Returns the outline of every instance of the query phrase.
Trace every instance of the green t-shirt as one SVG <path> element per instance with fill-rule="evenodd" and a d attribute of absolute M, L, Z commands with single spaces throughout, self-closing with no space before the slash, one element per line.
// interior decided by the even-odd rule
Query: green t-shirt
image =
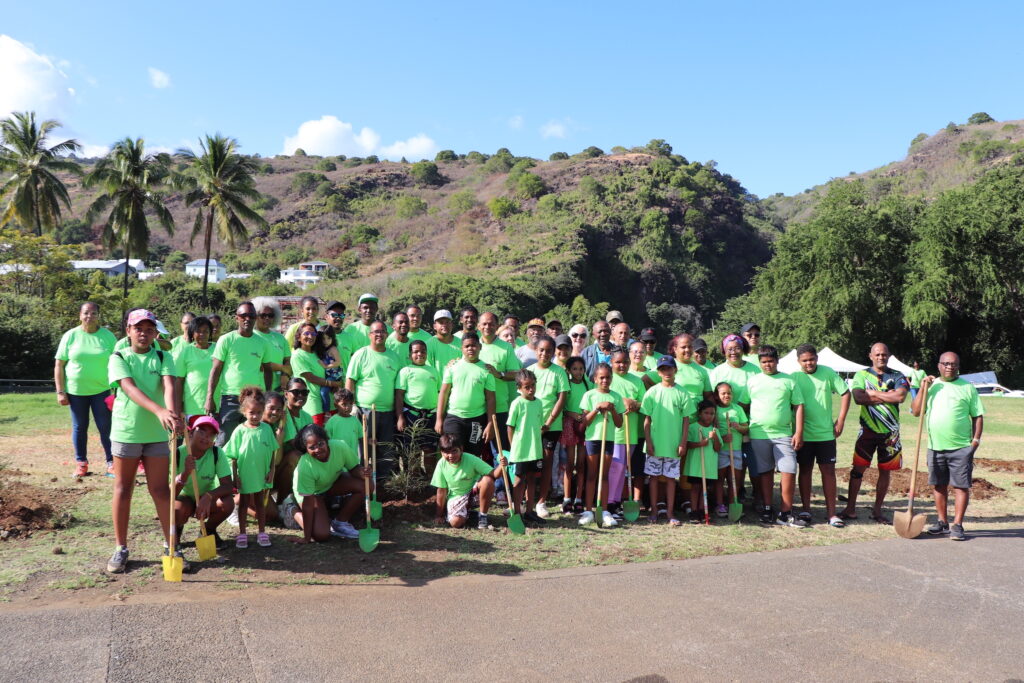
<path fill-rule="evenodd" d="M 329 491 L 342 472 L 348 472 L 359 464 L 359 459 L 356 451 L 343 441 L 335 440 L 329 440 L 328 444 L 330 453 L 327 460 L 323 463 L 307 453 L 303 453 L 293 475 L 293 496 L 297 504 L 301 507 L 304 497 L 310 495 L 321 495 Z"/>
<path fill-rule="evenodd" d="M 433 366 L 438 372 L 439 376 L 443 376 L 445 369 L 452 360 L 458 360 L 462 358 L 461 343 L 459 340 L 455 340 L 451 343 L 446 343 L 434 337 L 427 344 L 427 363 Z"/>
<path fill-rule="evenodd" d="M 355 354 L 358 349 L 369 346 L 370 326 L 363 323 L 359 319 L 348 325 L 338 337 L 339 344 L 345 346 L 351 355 Z M 393 329 L 385 324 L 385 329 L 387 334 L 391 334 Z"/>
<path fill-rule="evenodd" d="M 541 429 L 545 416 L 540 400 L 536 398 L 530 402 L 519 395 L 511 404 L 507 424 L 514 429 L 509 460 L 514 463 L 541 460 L 543 456 L 543 449 L 541 439 Z"/>
<path fill-rule="evenodd" d="M 113 334 L 108 329 L 100 327 L 95 333 L 89 333 L 79 326 L 64 333 L 57 348 L 55 359 L 65 361 L 66 390 L 68 394 L 79 396 L 88 396 L 101 393 L 109 389 L 107 374 L 108 363 L 117 341 Z"/>
<path fill-rule="evenodd" d="M 651 441 L 655 452 L 647 454 L 667 458 L 680 458 L 678 449 L 683 438 L 682 428 L 684 419 L 694 412 L 695 406 L 692 399 L 688 393 L 676 385 L 668 386 L 659 383 L 647 390 L 641 403 L 641 413 L 651 418 Z"/>
<path fill-rule="evenodd" d="M 272 486 L 265 481 L 270 470 L 277 447 L 277 443 L 273 428 L 264 422 L 255 428 L 249 427 L 246 422 L 236 428 L 222 450 L 227 458 L 236 462 L 239 480 L 239 493 L 246 494 L 259 492 Z"/>
<path fill-rule="evenodd" d="M 108 378 L 110 387 L 118 386 L 119 380 L 131 378 L 140 391 L 161 407 L 165 407 L 162 376 L 176 376 L 173 358 L 169 352 L 164 352 L 152 347 L 146 354 L 135 353 L 129 348 L 111 355 L 108 362 Z M 112 413 L 111 440 L 129 444 L 144 444 L 168 441 L 168 436 L 156 415 L 143 408 L 130 399 L 125 391 L 118 389 Z"/>
<path fill-rule="evenodd" d="M 611 402 L 621 415 L 625 409 L 622 396 L 613 390 L 603 394 L 597 388 L 587 391 L 581 400 L 581 412 L 588 413 L 594 409 L 597 405 L 603 402 Z M 585 439 L 591 441 L 597 441 L 601 439 L 605 416 L 599 412 L 585 430 Z M 613 442 L 616 429 L 610 414 L 606 414 L 608 422 L 607 430 L 605 438 Z"/>
<path fill-rule="evenodd" d="M 718 453 L 714 450 L 713 440 L 709 440 L 708 444 L 703 448 L 692 448 L 688 450 L 682 474 L 689 477 L 702 477 L 701 460 L 703 457 L 704 467 L 704 478 L 710 480 L 717 480 L 718 460 Z M 696 422 L 689 424 L 687 441 L 697 442 L 704 438 L 713 428 L 713 426 L 705 427 Z"/>
<path fill-rule="evenodd" d="M 645 368 L 649 371 L 654 371 L 656 374 L 657 363 L 659 359 L 665 355 L 655 351 L 654 353 L 646 355 L 643 363 Z M 660 382 L 660 379 L 655 380 Z"/>
<path fill-rule="evenodd" d="M 437 371 L 432 365 L 415 365 L 411 364 L 404 367 L 399 371 L 396 383 L 396 388 L 404 391 L 404 404 L 417 410 L 436 410 L 441 381 Z"/>
<path fill-rule="evenodd" d="M 694 413 L 687 416 L 693 421 L 696 416 L 696 407 L 704 398 L 704 392 L 712 391 L 710 380 L 708 372 L 694 361 L 690 363 L 677 362 L 677 371 L 674 383 L 688 393 L 693 400 L 693 407 Z M 656 380 L 661 382 L 660 377 Z"/>
<path fill-rule="evenodd" d="M 928 389 L 926 415 L 930 450 L 953 450 L 970 447 L 973 433 L 972 418 L 984 415 L 984 409 L 976 388 L 968 382 L 959 377 L 951 381 L 935 380 Z"/>
<path fill-rule="evenodd" d="M 284 414 L 284 429 L 282 433 L 282 438 L 285 450 L 286 451 L 292 448 L 304 452 L 304 448 L 300 445 L 296 448 L 293 443 L 297 435 L 305 426 L 313 423 L 312 418 L 308 413 L 300 410 L 298 417 L 293 417 L 286 407 Z"/>
<path fill-rule="evenodd" d="M 741 356 L 743 360 L 750 363 L 755 366 L 757 372 L 760 373 L 762 372 L 760 364 L 760 360 L 758 354 L 752 353 Z"/>
<path fill-rule="evenodd" d="M 445 369 L 442 380 L 442 384 L 451 384 L 451 389 L 449 395 L 447 412 L 461 418 L 474 418 L 486 413 L 486 399 L 485 390 L 495 392 L 495 378 L 486 369 L 482 361 L 472 364 L 464 359 Z"/>
<path fill-rule="evenodd" d="M 129 337 L 125 336 L 117 340 L 114 347 L 114 352 L 119 351 L 130 348 L 131 342 Z M 156 341 L 153 341 L 153 348 L 159 348 Z"/>
<path fill-rule="evenodd" d="M 411 364 L 410 353 L 409 348 L 412 338 L 407 336 L 407 340 L 403 343 L 397 339 L 396 333 L 392 332 L 385 340 L 385 347 L 389 350 L 393 352 L 400 362 L 402 367 Z"/>
<path fill-rule="evenodd" d="M 794 424 L 793 407 L 804 403 L 804 397 L 799 387 L 789 374 L 778 372 L 772 375 L 758 374 L 749 380 L 748 391 L 751 399 L 750 408 L 750 438 L 755 439 L 769 439 L 791 437 L 794 433 Z"/>
<path fill-rule="evenodd" d="M 494 367 L 499 373 L 517 372 L 522 366 L 514 351 L 513 347 L 503 340 L 497 338 L 491 343 L 485 343 L 481 340 L 480 360 Z M 515 381 L 496 380 L 495 398 L 496 406 L 495 413 L 503 413 L 508 412 L 511 400 L 509 389 L 515 390 Z"/>
<path fill-rule="evenodd" d="M 255 334 L 249 337 L 244 337 L 236 330 L 223 335 L 217 342 L 213 354 L 213 358 L 221 361 L 224 365 L 220 384 L 222 392 L 229 395 L 239 395 L 243 387 L 251 385 L 265 390 L 262 364 L 268 362 L 271 356 L 270 345 L 261 337 Z"/>
<path fill-rule="evenodd" d="M 354 451 L 358 449 L 360 441 L 363 436 L 362 424 L 359 418 L 352 415 L 344 416 L 338 415 L 334 415 L 325 423 L 325 430 L 330 440 L 335 440 L 342 441 L 349 445 Z M 370 420 L 373 419 L 368 417 L 368 428 L 372 428 Z"/>
<path fill-rule="evenodd" d="M 375 405 L 378 411 L 393 411 L 395 383 L 402 364 L 392 351 L 386 350 L 382 352 L 374 351 L 370 346 L 365 346 L 354 352 L 347 369 L 347 379 L 352 379 L 355 383 L 355 390 L 356 405 L 362 408 L 368 409 Z"/>
<path fill-rule="evenodd" d="M 326 378 L 326 370 L 318 357 L 313 353 L 300 348 L 292 350 L 291 365 L 293 376 L 305 379 L 304 373 L 308 373 L 322 380 Z M 302 409 L 306 413 L 313 416 L 326 412 L 323 404 L 320 390 L 321 386 L 315 384 L 307 379 L 307 384 L 310 391 L 308 398 Z"/>
<path fill-rule="evenodd" d="M 747 414 L 739 404 L 735 401 L 728 406 L 716 406 L 716 429 L 721 438 L 729 431 L 728 422 L 734 422 L 738 424 L 748 424 L 748 419 Z M 722 452 L 728 452 L 731 450 L 736 453 L 742 451 L 742 443 L 743 435 L 738 431 L 734 429 L 731 432 L 732 441 L 729 444 L 722 440 Z"/>
<path fill-rule="evenodd" d="M 718 366 L 709 360 L 702 364 L 696 363 L 701 367 L 705 369 L 709 374 Z"/>
<path fill-rule="evenodd" d="M 819 364 L 814 374 L 809 374 L 801 370 L 790 375 L 800 390 L 804 400 L 804 427 L 803 436 L 805 441 L 831 441 L 835 439 L 833 416 L 833 394 L 841 396 L 849 391 L 845 382 L 833 369 Z"/>
<path fill-rule="evenodd" d="M 183 379 L 183 397 L 184 412 L 188 415 L 203 414 L 205 402 L 207 397 L 208 381 L 212 371 L 214 346 L 209 346 L 205 349 L 201 349 L 193 344 L 187 344 L 174 353 L 176 373 L 178 377 Z M 213 404 L 216 408 L 220 403 L 222 380 L 215 388 Z"/>
<path fill-rule="evenodd" d="M 899 404 L 882 403 L 877 405 L 861 405 L 860 418 L 861 427 L 877 434 L 890 435 L 899 432 Z M 851 390 L 863 389 L 869 389 L 885 392 L 903 388 L 909 392 L 909 382 L 901 372 L 886 368 L 880 376 L 871 367 L 855 373 L 850 386 Z"/>
<path fill-rule="evenodd" d="M 231 476 L 231 470 L 229 460 L 222 451 L 216 458 L 214 452 L 215 447 L 207 450 L 201 457 L 196 459 L 194 473 L 185 482 L 179 495 L 195 500 L 192 482 L 192 477 L 196 476 L 200 496 L 219 488 L 222 478 Z M 183 471 L 187 454 L 187 445 L 183 444 L 178 449 L 178 472 Z"/>
<path fill-rule="evenodd" d="M 171 342 L 171 353 L 176 355 L 183 346 L 189 345 L 188 339 L 186 334 L 182 334 L 174 338 Z"/>
<path fill-rule="evenodd" d="M 449 464 L 443 457 L 438 461 L 431 479 L 431 485 L 439 489 L 447 489 L 447 499 L 465 495 L 471 492 L 472 488 L 482 477 L 491 473 L 494 469 L 478 457 L 468 453 L 463 453 L 460 462 L 456 465 Z"/>
<path fill-rule="evenodd" d="M 909 378 L 911 388 L 920 388 L 922 380 L 927 376 L 925 371 L 921 369 L 913 370 L 912 371 Z"/>
<path fill-rule="evenodd" d="M 567 372 L 562 367 L 552 364 L 545 368 L 541 368 L 538 362 L 529 367 L 537 378 L 536 397 L 541 403 L 542 409 L 542 423 L 548 419 L 561 393 L 568 393 L 570 388 Z M 549 429 L 557 432 L 562 430 L 563 419 L 561 412 L 555 420 L 551 422 Z"/>
<path fill-rule="evenodd" d="M 270 355 L 267 362 L 278 364 L 283 364 L 285 358 L 291 356 L 291 345 L 281 333 L 273 330 L 262 332 L 258 330 L 254 330 L 254 334 L 262 338 L 269 345 Z M 273 372 L 272 388 L 276 388 L 280 386 L 280 371 Z"/>
<path fill-rule="evenodd" d="M 433 335 L 422 329 L 417 330 L 410 330 L 408 337 L 411 340 L 420 340 L 425 343 L 429 343 L 433 339 Z"/>
<path fill-rule="evenodd" d="M 747 387 L 751 378 L 761 373 L 758 367 L 751 363 L 745 362 L 739 367 L 734 367 L 728 363 L 716 366 L 710 374 L 710 382 L 713 391 L 716 386 L 723 382 L 728 382 L 733 389 L 733 402 L 749 405 L 750 399 Z"/>
<path fill-rule="evenodd" d="M 647 392 L 640 377 L 628 373 L 621 375 L 613 373 L 611 385 L 611 389 L 625 399 L 632 399 L 640 403 Z M 625 415 L 623 427 L 615 429 L 614 443 L 619 444 L 626 444 L 626 421 L 629 421 L 629 444 L 639 443 L 642 436 L 639 421 L 639 412 L 633 412 Z"/>

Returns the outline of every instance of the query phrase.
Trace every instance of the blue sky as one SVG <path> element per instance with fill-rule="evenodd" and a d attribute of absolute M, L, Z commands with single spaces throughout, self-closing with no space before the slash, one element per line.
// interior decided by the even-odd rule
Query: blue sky
<path fill-rule="evenodd" d="M 97 152 L 125 135 L 142 135 L 151 146 L 175 149 L 210 131 L 236 136 L 245 152 L 273 155 L 301 145 L 310 153 L 422 157 L 443 149 L 491 152 L 504 145 L 517 154 L 546 158 L 551 152 L 638 145 L 662 137 L 689 160 L 714 160 L 755 194 L 793 193 L 851 171 L 863 171 L 903 157 L 912 138 L 984 110 L 999 120 L 1024 118 L 1024 92 L 1018 85 L 1024 3 L 988 3 L 983 12 L 950 3 L 801 3 L 441 2 L 341 3 L 181 2 L 171 3 L 7 2 L 0 37 L 0 113 L 29 108 L 62 121 L 69 133 Z"/>

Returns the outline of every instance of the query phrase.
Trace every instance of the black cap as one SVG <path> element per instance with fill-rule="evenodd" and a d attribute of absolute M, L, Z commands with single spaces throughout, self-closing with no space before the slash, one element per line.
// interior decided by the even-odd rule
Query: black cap
<path fill-rule="evenodd" d="M 332 300 L 327 303 L 325 310 L 330 311 L 336 307 L 340 307 L 345 310 L 346 306 L 342 301 Z"/>
<path fill-rule="evenodd" d="M 740 332 L 742 334 L 744 334 L 751 330 L 756 328 L 760 331 L 761 327 L 757 324 L 752 322 L 748 322 L 741 327 Z"/>
<path fill-rule="evenodd" d="M 653 328 L 644 328 L 640 333 L 638 339 L 643 342 L 656 342 L 657 338 Z"/>
<path fill-rule="evenodd" d="M 707 342 L 702 338 L 698 338 L 693 341 L 692 350 L 696 352 L 700 350 L 708 351 L 708 347 Z"/>
<path fill-rule="evenodd" d="M 555 347 L 564 346 L 572 346 L 572 342 L 569 336 L 565 334 L 560 334 L 555 339 Z"/>

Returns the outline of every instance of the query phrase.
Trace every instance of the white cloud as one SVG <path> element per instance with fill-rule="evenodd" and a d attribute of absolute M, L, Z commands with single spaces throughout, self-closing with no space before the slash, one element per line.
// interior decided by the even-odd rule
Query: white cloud
<path fill-rule="evenodd" d="M 566 123 L 553 120 L 551 120 L 540 127 L 541 136 L 546 139 L 549 138 L 558 138 L 562 139 L 566 137 L 568 130 Z"/>
<path fill-rule="evenodd" d="M 171 83 L 169 74 L 153 67 L 148 68 L 149 79 L 152 86 L 157 89 L 162 89 L 170 87 Z"/>
<path fill-rule="evenodd" d="M 416 160 L 433 155 L 437 150 L 437 145 L 431 138 L 422 133 L 403 141 L 399 140 L 389 145 L 381 146 L 381 136 L 369 127 L 362 127 L 357 134 L 352 124 L 342 121 L 333 115 L 324 115 L 319 119 L 307 121 L 300 125 L 295 135 L 285 137 L 282 153 L 291 155 L 299 147 L 309 154 L 323 156 L 343 154 L 347 156 L 367 156 L 373 154 L 391 159 L 405 157 L 410 160 Z"/>
<path fill-rule="evenodd" d="M 0 117 L 5 117 L 16 111 L 35 111 L 39 118 L 59 117 L 65 114 L 74 95 L 74 90 L 70 88 L 68 76 L 48 57 L 35 52 L 31 47 L 7 35 L 0 34 L 0 111 Z"/>
<path fill-rule="evenodd" d="M 109 150 L 109 146 L 84 143 L 83 142 L 81 151 L 76 155 L 82 158 L 93 158 L 105 156 Z"/>
<path fill-rule="evenodd" d="M 522 128 L 524 124 L 524 117 L 521 115 L 516 115 L 509 118 L 507 123 L 510 128 L 517 130 Z"/>

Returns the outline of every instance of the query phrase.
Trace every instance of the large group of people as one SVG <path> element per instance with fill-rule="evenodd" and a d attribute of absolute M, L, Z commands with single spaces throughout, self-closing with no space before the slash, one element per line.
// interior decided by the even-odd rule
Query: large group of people
<path fill-rule="evenodd" d="M 491 505 L 507 505 L 529 525 L 541 527 L 553 514 L 574 515 L 580 525 L 619 526 L 625 501 L 639 501 L 649 522 L 678 526 L 726 517 L 729 503 L 746 502 L 760 523 L 801 528 L 813 522 L 811 499 L 814 466 L 819 468 L 827 524 L 838 529 L 858 518 L 857 500 L 865 470 L 877 459 L 878 477 L 870 520 L 890 524 L 883 507 L 892 471 L 902 468 L 900 406 L 912 391 L 912 413 L 928 415 L 930 480 L 934 487 L 939 519 L 927 531 L 962 539 L 974 453 L 980 444 L 984 409 L 973 386 L 959 378 L 959 357 L 950 351 L 940 357 L 936 375 L 907 377 L 888 366 L 889 350 L 883 342 L 870 347 L 871 366 L 847 381 L 821 363 L 811 343 L 796 348 L 800 372 L 780 373 L 778 349 L 762 343 L 760 326 L 751 322 L 721 341 L 722 365 L 709 362 L 707 342 L 686 332 L 668 338 L 662 355 L 654 329 L 634 330 L 617 310 L 588 326 L 533 317 L 522 330 L 518 316 L 466 308 L 432 312 L 432 331 L 423 329 L 424 310 L 412 304 L 386 321 L 380 319 L 378 298 L 367 292 L 356 301 L 357 319 L 346 325 L 346 304 L 303 297 L 298 321 L 282 332 L 280 306 L 272 296 L 241 302 L 235 310 L 235 329 L 220 335 L 220 318 L 185 312 L 175 339 L 149 310 L 132 309 L 123 316 L 121 341 L 101 325 L 95 304 L 82 304 L 79 325 L 65 334 L 55 354 L 57 400 L 71 409 L 77 477 L 88 474 L 86 436 L 91 412 L 114 484 L 112 511 L 116 547 L 106 569 L 119 573 L 127 566 L 130 507 L 136 476 L 143 472 L 168 544 L 191 517 L 203 519 L 223 548 L 217 529 L 226 521 L 239 527 L 233 545 L 246 549 L 250 517 L 256 519 L 256 544 L 269 547 L 268 523 L 303 531 L 292 539 L 300 543 L 359 537 L 354 523 L 366 496 L 393 475 L 398 447 L 421 453 L 436 492 L 437 521 L 462 529 L 475 513 L 477 527 L 489 529 Z M 852 401 L 861 408 L 846 508 L 837 509 L 836 446 Z M 950 526 L 946 512 L 949 484 L 955 490 L 955 517 Z M 168 485 L 171 450 L 179 475 Z M 780 504 L 773 502 L 776 473 L 781 483 Z M 367 467 L 370 445 L 376 456 L 374 470 Z"/>

